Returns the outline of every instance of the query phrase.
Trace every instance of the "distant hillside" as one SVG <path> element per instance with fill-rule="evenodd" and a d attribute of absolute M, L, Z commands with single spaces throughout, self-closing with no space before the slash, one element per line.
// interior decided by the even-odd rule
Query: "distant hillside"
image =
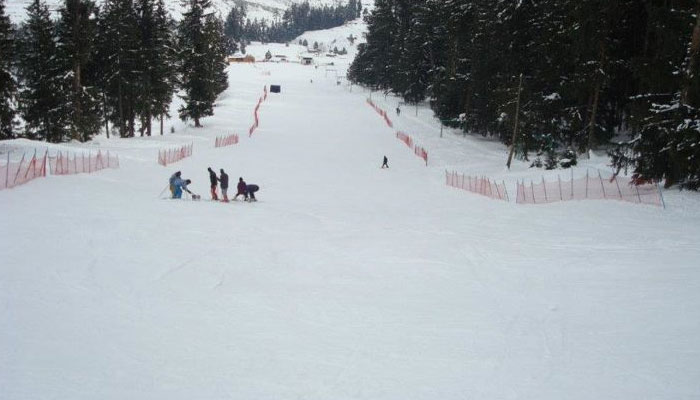
<path fill-rule="evenodd" d="M 235 3 L 244 3 L 247 8 L 249 18 L 265 19 L 272 20 L 281 16 L 283 12 L 290 5 L 294 3 L 302 3 L 306 0 L 212 0 L 213 7 L 224 17 Z M 6 12 L 15 24 L 25 19 L 27 6 L 31 4 L 32 0 L 11 0 L 6 2 Z M 173 17 L 179 18 L 182 12 L 181 0 L 165 0 Z M 336 0 L 307 0 L 313 6 L 320 6 L 340 3 L 342 1 Z M 56 10 L 63 4 L 63 0 L 45 0 L 51 10 Z M 96 0 L 97 4 L 103 3 L 103 0 Z M 372 1 L 366 0 L 367 4 Z"/>

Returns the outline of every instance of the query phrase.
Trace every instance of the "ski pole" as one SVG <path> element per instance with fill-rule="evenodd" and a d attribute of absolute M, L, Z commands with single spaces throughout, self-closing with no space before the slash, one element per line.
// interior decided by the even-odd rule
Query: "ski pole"
<path fill-rule="evenodd" d="M 170 184 L 166 185 L 164 189 L 162 190 L 158 196 L 158 198 L 161 198 L 163 193 L 168 189 L 170 185 L 168 185 Z"/>

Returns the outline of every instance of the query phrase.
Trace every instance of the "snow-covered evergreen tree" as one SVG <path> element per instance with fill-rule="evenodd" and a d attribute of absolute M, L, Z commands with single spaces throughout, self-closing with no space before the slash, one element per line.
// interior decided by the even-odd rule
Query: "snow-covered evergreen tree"
<path fill-rule="evenodd" d="M 394 46 L 397 39 L 395 35 L 397 24 L 394 15 L 394 0 L 376 0 L 374 10 L 365 18 L 368 25 L 366 36 L 368 42 L 359 46 L 357 56 L 349 68 L 348 73 L 348 78 L 355 82 L 366 85 L 374 89 L 390 90 L 393 66 L 388 63 L 390 53 L 394 53 Z"/>
<path fill-rule="evenodd" d="M 20 113 L 25 122 L 25 137 L 46 140 L 50 142 L 62 142 L 69 138 L 69 126 L 67 106 L 69 93 L 65 90 L 65 72 L 58 61 L 58 51 L 55 38 L 55 24 L 51 19 L 47 5 L 39 0 L 34 0 L 27 8 L 27 21 L 22 25 L 19 47 L 19 76 L 21 85 L 20 98 Z"/>
<path fill-rule="evenodd" d="M 204 117 L 212 115 L 215 99 L 227 86 L 226 78 L 224 70 L 226 66 L 225 58 L 226 52 L 223 30 L 223 23 L 208 12 L 211 5 L 210 0 L 188 0 L 184 5 L 186 9 L 178 30 L 178 41 L 180 66 L 181 88 L 185 93 L 180 97 L 185 101 L 179 110 L 180 118 L 184 121 L 193 119 L 196 127 L 202 127 L 200 120 Z"/>
<path fill-rule="evenodd" d="M 0 0 L 0 138 L 9 138 L 14 137 L 13 129 L 15 112 L 15 96 L 17 88 L 12 69 L 12 63 L 15 57 L 14 52 L 14 40 L 15 33 L 8 16 L 5 13 L 5 4 L 4 0 Z"/>
<path fill-rule="evenodd" d="M 224 33 L 224 22 L 213 14 L 209 14 L 206 18 L 203 32 L 205 39 L 208 43 L 207 55 L 208 63 L 210 69 L 209 73 L 212 85 L 211 90 L 212 102 L 215 102 L 217 96 L 228 88 L 228 75 L 225 69 L 228 67 L 227 56 L 228 52 L 226 39 Z"/>
<path fill-rule="evenodd" d="M 60 11 L 60 17 L 57 24 L 57 41 L 58 47 L 57 62 L 65 72 L 65 82 L 66 92 L 71 94 L 67 97 L 68 126 L 71 138 L 80 141 L 86 141 L 98 132 L 100 124 L 100 108 L 99 95 L 94 82 L 88 82 L 86 71 L 95 54 L 95 36 L 97 32 L 97 11 L 94 2 L 90 0 L 66 0 Z"/>
<path fill-rule="evenodd" d="M 177 83 L 177 60 L 176 41 L 174 35 L 175 23 L 169 15 L 165 7 L 164 0 L 156 0 L 156 5 L 154 17 L 153 40 L 154 45 L 153 58 L 148 61 L 151 63 L 151 111 L 152 115 L 158 117 L 160 121 L 160 134 L 163 135 L 163 117 L 169 117 L 169 109 Z"/>
<path fill-rule="evenodd" d="M 107 118 L 114 123 L 119 131 L 121 137 L 133 137 L 135 133 L 136 110 L 140 87 L 141 70 L 144 66 L 140 62 L 140 31 L 135 8 L 132 0 L 106 0 L 99 20 L 98 48 L 99 58 L 102 62 L 102 85 L 104 92 L 106 112 Z"/>
<path fill-rule="evenodd" d="M 680 2 L 670 9 L 661 5 L 647 5 L 649 35 L 646 40 L 647 53 L 638 59 L 639 66 L 637 70 L 643 92 L 637 96 L 633 116 L 639 130 L 634 138 L 613 154 L 613 164 L 618 168 L 632 168 L 636 178 L 640 180 L 665 180 L 666 187 L 677 184 L 697 191 L 700 186 L 700 0 Z"/>

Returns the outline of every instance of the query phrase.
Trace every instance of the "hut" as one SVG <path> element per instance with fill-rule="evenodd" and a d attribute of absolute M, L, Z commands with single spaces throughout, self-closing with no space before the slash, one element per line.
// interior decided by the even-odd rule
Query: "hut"
<path fill-rule="evenodd" d="M 228 62 L 231 63 L 254 63 L 255 61 L 255 57 L 251 55 L 244 55 L 241 53 L 237 53 L 232 56 L 228 56 Z"/>

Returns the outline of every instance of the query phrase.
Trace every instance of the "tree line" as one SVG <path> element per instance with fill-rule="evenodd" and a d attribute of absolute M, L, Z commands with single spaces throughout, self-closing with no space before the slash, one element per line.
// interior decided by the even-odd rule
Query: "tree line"
<path fill-rule="evenodd" d="M 91 0 L 65 0 L 54 19 L 44 1 L 34 0 L 27 8 L 27 20 L 15 27 L 4 13 L 5 0 L 0 0 L 0 139 L 21 137 L 58 142 L 72 140 L 87 141 L 103 128 L 109 136 L 111 127 L 121 137 L 152 135 L 152 121 L 160 119 L 160 133 L 163 134 L 163 118 L 168 117 L 173 95 L 179 89 L 184 103 L 177 112 L 182 120 L 193 120 L 196 126 L 200 126 L 200 119 L 212 114 L 216 96 L 227 88 L 226 63 L 226 44 L 223 34 L 223 22 L 211 13 L 209 0 L 187 0 L 182 20 L 177 24 L 166 11 L 164 0 L 105 0 L 100 8 Z"/>
<path fill-rule="evenodd" d="M 229 40 L 230 50 L 244 49 L 246 43 L 251 41 L 272 42 L 289 42 L 306 31 L 327 29 L 343 25 L 346 22 L 361 17 L 363 8 L 361 0 L 349 0 L 347 4 L 340 3 L 333 6 L 313 7 L 307 2 L 293 4 L 283 12 L 281 20 L 274 21 L 247 19 L 245 5 L 234 5 L 225 20 L 225 34 Z"/>
<path fill-rule="evenodd" d="M 637 180 L 665 180 L 665 184 L 697 189 L 700 184 L 700 0 L 524 0 L 516 2 L 495 2 L 487 0 L 376 0 L 373 12 L 367 16 L 367 43 L 358 46 L 358 54 L 347 74 L 351 81 L 401 96 L 406 102 L 415 103 L 428 99 L 437 116 L 446 124 L 458 126 L 465 131 L 494 137 L 513 147 L 519 157 L 538 154 L 533 164 L 554 168 L 574 164 L 576 156 L 595 150 L 606 150 L 616 170 L 631 169 Z M 516 122 L 520 135 L 514 135 Z"/>

